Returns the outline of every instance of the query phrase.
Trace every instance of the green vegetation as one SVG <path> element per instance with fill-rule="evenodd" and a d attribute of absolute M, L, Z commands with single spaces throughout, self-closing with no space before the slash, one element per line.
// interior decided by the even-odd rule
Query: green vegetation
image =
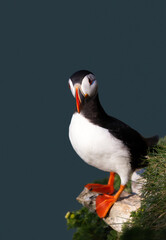
<path fill-rule="evenodd" d="M 66 215 L 68 229 L 75 228 L 77 229 L 73 236 L 73 240 L 116 240 L 117 238 L 117 232 L 113 230 L 101 219 L 94 213 L 89 212 L 89 210 L 87 208 L 83 207 L 79 210 L 74 212 L 68 212 Z"/>
<path fill-rule="evenodd" d="M 80 210 L 73 212 L 68 212 L 66 215 L 68 229 L 74 228 L 77 230 L 73 236 L 73 240 L 114 240 L 118 239 L 123 240 L 128 240 L 132 239 L 137 240 L 159 240 L 166 239 L 166 137 L 161 139 L 158 145 L 153 152 L 148 153 L 149 159 L 149 164 L 144 174 L 144 178 L 146 179 L 146 183 L 143 188 L 142 193 L 143 199 L 141 203 L 141 208 L 136 212 L 132 212 L 132 222 L 126 224 L 122 234 L 120 235 L 110 227 L 101 220 L 96 214 L 89 212 L 87 208 L 82 207 Z M 119 187 L 120 181 L 118 176 L 116 176 L 115 181 L 115 188 L 118 189 Z M 105 179 L 101 181 L 95 181 L 105 184 L 109 179 Z M 130 182 L 127 187 L 127 191 L 130 191 Z"/>
<path fill-rule="evenodd" d="M 138 236 L 137 232 L 146 238 L 138 238 L 138 239 L 166 239 L 166 137 L 159 141 L 158 145 L 153 152 L 149 152 L 149 164 L 146 170 L 143 175 L 146 180 L 146 184 L 144 186 L 142 190 L 142 195 L 143 199 L 141 203 L 141 208 L 137 212 L 133 212 L 132 216 L 134 220 L 124 229 L 124 233 L 122 239 L 133 239 L 128 237 L 134 233 Z M 146 237 L 146 235 L 150 236 L 147 238 Z M 164 237 L 165 234 L 165 238 Z"/>

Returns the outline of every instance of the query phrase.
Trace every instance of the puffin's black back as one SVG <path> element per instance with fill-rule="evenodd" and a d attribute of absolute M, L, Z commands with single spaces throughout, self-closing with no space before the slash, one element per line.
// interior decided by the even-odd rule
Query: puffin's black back
<path fill-rule="evenodd" d="M 126 124 L 119 120 L 106 114 L 101 105 L 99 101 L 98 95 L 96 95 L 96 96 L 92 98 L 86 99 L 84 105 L 82 109 L 82 114 L 92 122 L 92 123 L 104 128 L 108 129 L 111 134 L 115 137 L 123 142 L 127 147 L 128 148 L 131 155 L 131 166 L 133 170 L 137 169 L 138 168 L 146 166 L 147 164 L 145 156 L 147 155 L 148 146 L 145 139 L 136 131 L 130 127 Z"/>

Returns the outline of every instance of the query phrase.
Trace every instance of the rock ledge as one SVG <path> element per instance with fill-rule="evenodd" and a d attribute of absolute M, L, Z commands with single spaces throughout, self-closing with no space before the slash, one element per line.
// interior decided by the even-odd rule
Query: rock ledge
<path fill-rule="evenodd" d="M 123 192 L 118 200 L 112 207 L 107 215 L 107 217 L 102 219 L 115 230 L 121 233 L 123 224 L 131 219 L 130 215 L 132 211 L 135 211 L 139 209 L 141 204 L 141 199 L 139 195 L 135 194 L 130 194 L 126 192 Z M 96 203 L 95 202 L 96 198 L 98 195 L 98 193 L 92 192 L 90 191 L 86 188 L 83 189 L 83 190 L 77 198 L 77 201 L 83 205 L 84 206 L 88 208 L 91 212 L 95 212 Z"/>
<path fill-rule="evenodd" d="M 119 232 L 123 231 L 122 230 L 122 226 L 123 226 L 125 222 L 129 221 L 131 218 L 130 216 L 132 211 L 136 211 L 140 208 L 141 204 L 141 190 L 144 183 L 146 182 L 142 175 L 145 170 L 146 169 L 140 169 L 136 171 L 132 174 L 131 181 L 131 185 L 132 193 L 123 192 L 118 200 L 112 207 L 107 215 L 107 217 L 103 219 L 105 222 L 115 230 Z M 84 206 L 88 208 L 91 212 L 95 212 L 96 204 L 96 198 L 99 194 L 94 192 L 89 191 L 86 187 L 83 190 L 77 198 L 77 201 L 81 203 Z"/>

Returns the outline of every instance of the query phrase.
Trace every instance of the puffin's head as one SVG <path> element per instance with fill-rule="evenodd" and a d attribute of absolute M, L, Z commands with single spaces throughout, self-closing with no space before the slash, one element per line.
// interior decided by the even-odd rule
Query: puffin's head
<path fill-rule="evenodd" d="M 80 107 L 84 102 L 85 98 L 91 98 L 96 95 L 97 91 L 97 82 L 92 72 L 85 70 L 81 70 L 79 71 L 74 73 L 69 79 L 69 87 L 73 95 L 76 99 L 76 104 L 78 113 L 80 113 Z"/>

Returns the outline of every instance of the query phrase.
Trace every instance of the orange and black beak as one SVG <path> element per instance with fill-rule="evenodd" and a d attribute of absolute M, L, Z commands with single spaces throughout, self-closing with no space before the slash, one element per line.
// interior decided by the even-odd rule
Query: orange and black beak
<path fill-rule="evenodd" d="M 83 93 L 80 86 L 78 85 L 76 86 L 75 87 L 75 91 L 76 105 L 78 113 L 80 113 L 80 112 L 85 100 L 88 96 L 88 94 L 83 94 Z"/>
<path fill-rule="evenodd" d="M 78 84 L 75 88 L 75 92 L 76 104 L 77 110 L 79 114 L 81 110 L 81 108 L 83 105 L 85 100 L 88 96 L 88 94 L 83 95 L 85 94 L 83 94 L 81 89 L 79 85 Z"/>
<path fill-rule="evenodd" d="M 80 113 L 80 108 L 81 100 L 79 87 L 76 87 L 76 105 L 78 113 Z"/>

